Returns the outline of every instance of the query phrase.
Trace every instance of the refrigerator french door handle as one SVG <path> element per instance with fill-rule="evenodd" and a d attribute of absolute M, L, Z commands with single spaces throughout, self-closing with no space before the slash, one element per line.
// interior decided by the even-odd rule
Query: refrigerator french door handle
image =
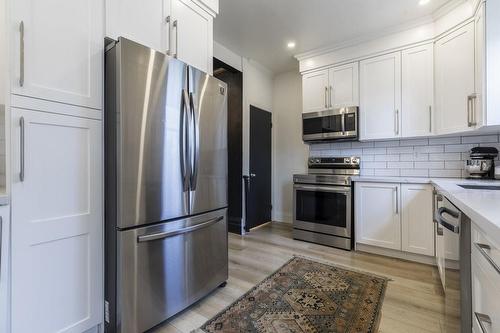
<path fill-rule="evenodd" d="M 191 119 L 192 125 L 190 126 L 192 130 L 193 145 L 189 147 L 193 150 L 192 154 L 193 156 L 192 161 L 190 183 L 192 191 L 195 191 L 197 187 L 197 183 L 199 163 L 199 127 L 198 122 L 196 118 L 195 106 L 192 91 L 189 94 L 189 100 L 191 112 Z"/>
<path fill-rule="evenodd" d="M 180 149 L 181 157 L 181 170 L 183 181 L 183 191 L 185 192 L 189 191 L 189 168 L 188 157 L 190 148 L 189 145 L 189 114 L 188 110 L 189 102 L 189 98 L 186 90 L 183 88 L 182 95 L 182 99 L 181 122 L 180 139 L 181 145 Z"/>

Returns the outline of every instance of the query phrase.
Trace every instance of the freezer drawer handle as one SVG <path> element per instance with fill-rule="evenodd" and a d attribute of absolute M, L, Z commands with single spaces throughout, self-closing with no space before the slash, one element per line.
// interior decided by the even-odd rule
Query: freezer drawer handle
<path fill-rule="evenodd" d="M 485 258 L 493 267 L 498 274 L 500 274 L 500 267 L 486 251 L 490 251 L 491 249 L 492 248 L 488 245 L 479 243 L 475 243 L 476 248 L 477 247 L 479 251 Z"/>
<path fill-rule="evenodd" d="M 486 323 L 490 325 L 492 324 L 491 318 L 487 315 L 476 312 L 474 312 L 476 318 L 480 326 L 482 332 L 484 333 L 488 333 L 484 325 L 484 323 Z"/>
<path fill-rule="evenodd" d="M 217 223 L 223 220 L 225 218 L 222 216 L 218 217 L 196 225 L 187 227 L 179 230 L 164 232 L 148 234 L 136 237 L 138 243 L 151 241 L 164 239 L 170 237 L 186 233 L 192 232 L 208 227 Z"/>
<path fill-rule="evenodd" d="M 446 220 L 446 219 L 443 215 L 443 213 L 446 213 L 459 220 L 460 214 L 444 207 L 442 207 L 438 209 L 436 220 L 437 219 L 440 225 L 453 232 L 458 234 L 459 232 L 459 226 L 452 223 Z"/>

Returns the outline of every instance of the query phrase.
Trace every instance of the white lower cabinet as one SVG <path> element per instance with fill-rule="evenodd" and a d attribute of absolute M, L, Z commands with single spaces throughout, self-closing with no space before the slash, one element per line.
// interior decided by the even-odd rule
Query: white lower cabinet
<path fill-rule="evenodd" d="M 432 187 L 424 184 L 401 184 L 402 208 L 402 251 L 430 256 L 434 256 L 434 236 L 433 207 L 432 202 L 433 198 Z"/>
<path fill-rule="evenodd" d="M 472 291 L 472 319 L 473 331 L 478 333 L 489 332 L 500 332 L 500 245 L 493 242 L 485 236 L 481 230 L 472 222 L 471 239 L 471 255 Z"/>
<path fill-rule="evenodd" d="M 432 216 L 432 186 L 424 184 L 412 184 L 355 182 L 355 233 L 356 243 L 374 246 L 416 254 L 430 256 L 434 256 L 434 228 Z"/>
<path fill-rule="evenodd" d="M 10 309 L 9 300 L 10 299 L 9 295 L 10 273 L 9 269 L 10 265 L 10 228 L 9 230 L 10 222 L 10 208 L 7 204 L 3 206 L 0 206 L 0 332 L 9 332 L 9 321 L 8 321 Z"/>
<path fill-rule="evenodd" d="M 12 228 L 11 232 L 12 252 L 12 291 L 11 318 L 12 332 L 20 333 L 31 332 L 83 332 L 103 323 L 103 216 L 102 125 L 101 121 L 20 109 L 12 108 L 12 211 Z"/>
<path fill-rule="evenodd" d="M 372 245 L 390 249 L 401 250 L 401 236 L 400 205 L 399 194 L 400 188 L 400 184 L 384 183 L 355 183 L 355 224 L 356 228 L 355 233 L 356 242 L 368 245 Z"/>

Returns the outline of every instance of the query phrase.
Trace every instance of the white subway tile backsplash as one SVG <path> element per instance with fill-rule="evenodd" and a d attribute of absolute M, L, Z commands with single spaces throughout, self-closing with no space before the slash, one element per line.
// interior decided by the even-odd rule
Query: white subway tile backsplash
<path fill-rule="evenodd" d="M 406 177 L 428 177 L 429 175 L 429 170 L 427 169 L 401 169 L 401 176 Z"/>
<path fill-rule="evenodd" d="M 375 161 L 399 161 L 400 159 L 400 155 L 373 155 Z"/>
<path fill-rule="evenodd" d="M 400 169 L 375 169 L 375 171 L 374 175 L 377 176 L 383 176 L 396 177 L 400 176 Z"/>
<path fill-rule="evenodd" d="M 463 161 L 445 161 L 445 169 L 458 169 L 460 170 L 465 168 L 465 162 Z"/>
<path fill-rule="evenodd" d="M 462 177 L 462 171 L 460 170 L 429 170 L 429 176 L 432 177 L 436 177 L 441 178 L 439 177 L 448 178 L 458 178 Z"/>
<path fill-rule="evenodd" d="M 375 147 L 398 147 L 400 144 L 401 143 L 397 140 L 393 141 L 379 141 L 375 142 Z"/>
<path fill-rule="evenodd" d="M 414 148 L 412 147 L 394 147 L 390 148 L 387 148 L 387 154 L 405 154 L 412 153 L 414 152 Z"/>
<path fill-rule="evenodd" d="M 444 145 L 435 145 L 433 146 L 422 146 L 414 147 L 415 151 L 418 153 L 439 153 L 444 152 L 445 148 Z"/>
<path fill-rule="evenodd" d="M 471 150 L 475 145 L 473 144 L 458 144 L 454 145 L 446 145 L 445 148 L 445 152 L 467 152 Z"/>
<path fill-rule="evenodd" d="M 429 140 L 426 138 L 424 139 L 419 139 L 401 140 L 400 142 L 400 146 L 426 146 L 429 144 Z"/>
<path fill-rule="evenodd" d="M 444 169 L 444 161 L 430 161 L 426 162 L 414 162 L 414 168 L 417 169 Z"/>
<path fill-rule="evenodd" d="M 429 138 L 429 145 L 443 145 L 456 144 L 460 144 L 461 142 L 461 137 L 445 137 L 441 138 Z"/>
<path fill-rule="evenodd" d="M 393 176 L 416 177 L 467 177 L 464 161 L 469 158 L 470 149 L 477 146 L 488 146 L 495 147 L 500 150 L 499 135 L 473 135 L 475 136 L 426 138 L 362 142 L 347 142 L 315 144 L 310 146 L 310 156 L 359 156 L 361 160 L 361 174 L 369 176 Z"/>
<path fill-rule="evenodd" d="M 387 149 L 385 148 L 363 148 L 363 154 L 372 154 L 374 155 L 385 154 L 387 153 Z"/>
<path fill-rule="evenodd" d="M 432 161 L 444 161 L 448 160 L 457 161 L 461 161 L 461 153 L 432 153 L 430 154 L 429 155 L 429 160 Z"/>
<path fill-rule="evenodd" d="M 387 168 L 390 169 L 409 169 L 414 167 L 414 162 L 388 162 L 387 164 Z"/>
<path fill-rule="evenodd" d="M 374 142 L 353 142 L 352 144 L 352 148 L 369 148 L 374 147 Z"/>
<path fill-rule="evenodd" d="M 466 136 L 462 137 L 462 143 L 465 144 L 474 143 L 472 144 L 487 143 L 498 143 L 498 135 L 484 135 L 480 136 Z"/>

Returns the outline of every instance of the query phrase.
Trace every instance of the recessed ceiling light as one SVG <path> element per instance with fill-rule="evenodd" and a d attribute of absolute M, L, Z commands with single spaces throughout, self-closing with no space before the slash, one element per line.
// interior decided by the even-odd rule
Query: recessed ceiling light
<path fill-rule="evenodd" d="M 419 5 L 423 6 L 424 5 L 428 4 L 430 1 L 431 0 L 419 0 Z"/>
<path fill-rule="evenodd" d="M 287 47 L 290 49 L 294 49 L 296 47 L 296 43 L 293 41 L 291 41 L 287 43 Z"/>

